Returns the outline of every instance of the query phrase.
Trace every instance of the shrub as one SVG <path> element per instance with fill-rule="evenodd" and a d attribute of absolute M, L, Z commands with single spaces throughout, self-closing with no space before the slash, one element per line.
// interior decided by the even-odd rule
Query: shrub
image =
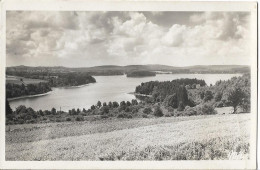
<path fill-rule="evenodd" d="M 213 95 L 211 91 L 207 90 L 204 95 L 204 99 L 203 97 L 204 102 L 211 101 L 209 100 L 213 99 Z"/>
<path fill-rule="evenodd" d="M 143 111 L 143 113 L 148 114 L 150 114 L 152 111 L 153 110 L 149 107 L 145 108 Z"/>
<path fill-rule="evenodd" d="M 71 121 L 71 118 L 67 117 L 66 120 L 67 121 Z"/>
<path fill-rule="evenodd" d="M 218 101 L 220 102 L 216 102 L 214 105 L 214 107 L 224 107 L 224 105 L 223 101 Z"/>
<path fill-rule="evenodd" d="M 62 122 L 61 119 L 56 119 L 56 122 Z"/>
<path fill-rule="evenodd" d="M 129 107 L 126 107 L 125 112 L 130 112 L 131 111 Z"/>
<path fill-rule="evenodd" d="M 169 113 L 167 113 L 163 115 L 165 116 L 163 117 L 169 117 L 173 116 Z"/>
<path fill-rule="evenodd" d="M 134 114 L 138 112 L 138 108 L 133 108 L 132 110 L 132 114 Z"/>
<path fill-rule="evenodd" d="M 124 113 L 122 113 L 118 115 L 117 118 L 132 118 L 132 115 Z"/>
<path fill-rule="evenodd" d="M 106 114 L 109 113 L 109 106 L 103 106 L 101 109 L 102 114 Z"/>
<path fill-rule="evenodd" d="M 101 118 L 104 119 L 108 118 L 108 116 L 106 115 L 101 115 Z"/>
<path fill-rule="evenodd" d="M 205 103 L 203 104 L 202 104 L 196 107 L 197 109 L 197 114 L 202 115 L 207 115 L 216 114 L 217 113 L 214 109 L 214 108 L 211 104 Z"/>
<path fill-rule="evenodd" d="M 214 97 L 215 101 L 217 102 L 221 101 L 222 97 L 223 94 L 221 92 L 217 92 Z"/>
<path fill-rule="evenodd" d="M 148 118 L 149 117 L 145 114 L 142 114 L 143 119 L 144 118 Z"/>
<path fill-rule="evenodd" d="M 163 113 L 160 107 L 158 106 L 156 106 L 154 112 L 154 116 L 158 117 L 162 117 L 163 115 Z"/>
<path fill-rule="evenodd" d="M 185 110 L 182 115 L 187 116 L 197 115 L 197 111 L 195 107 L 192 107 L 186 106 Z"/>
<path fill-rule="evenodd" d="M 168 112 L 174 112 L 174 107 L 173 109 L 170 105 L 170 107 L 167 107 Z"/>
<path fill-rule="evenodd" d="M 77 116 L 75 120 L 78 121 L 84 121 L 84 117 L 82 116 Z"/>
<path fill-rule="evenodd" d="M 185 107 L 184 106 L 183 102 L 180 102 L 178 106 L 178 110 L 177 108 L 178 111 L 183 111 Z"/>

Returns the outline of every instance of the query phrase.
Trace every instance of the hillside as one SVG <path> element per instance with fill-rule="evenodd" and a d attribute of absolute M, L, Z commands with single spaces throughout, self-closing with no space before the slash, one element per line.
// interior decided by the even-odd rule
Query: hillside
<path fill-rule="evenodd" d="M 11 161 L 42 160 L 125 160 L 190 160 L 233 159 L 248 159 L 249 151 L 249 135 L 250 115 L 246 114 L 232 115 L 225 115 L 203 116 L 176 118 L 177 117 L 166 118 L 150 119 L 114 120 L 97 121 L 85 123 L 62 123 L 40 124 L 16 125 L 11 125 L 11 131 L 6 132 L 6 160 Z"/>
<path fill-rule="evenodd" d="M 7 67 L 6 71 L 7 73 L 24 72 L 31 72 L 44 73 L 48 72 L 53 73 L 76 72 L 86 72 L 90 74 L 91 75 L 122 75 L 126 73 L 126 72 L 137 71 L 166 71 L 171 72 L 175 74 L 187 73 L 188 74 L 199 73 L 203 74 L 210 73 L 246 73 L 250 72 L 250 68 L 249 66 L 241 65 L 202 65 L 182 67 L 178 67 L 163 65 L 129 65 L 125 66 L 109 65 L 105 65 L 101 66 L 89 67 L 71 68 L 59 66 L 55 67 L 37 67 L 21 66 Z"/>

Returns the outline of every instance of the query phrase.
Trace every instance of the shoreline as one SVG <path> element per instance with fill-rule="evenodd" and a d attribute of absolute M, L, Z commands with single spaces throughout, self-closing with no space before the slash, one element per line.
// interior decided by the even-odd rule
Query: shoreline
<path fill-rule="evenodd" d="M 70 86 L 56 87 L 51 87 L 54 88 L 62 88 L 66 89 L 75 88 L 79 88 L 87 86 L 87 85 L 97 83 L 95 82 L 92 83 L 84 84 L 76 86 Z"/>
<path fill-rule="evenodd" d="M 39 94 L 33 95 L 29 95 L 17 97 L 11 98 L 7 98 L 8 101 L 12 101 L 26 98 L 30 98 L 44 96 L 49 94 L 53 91 L 49 91 L 49 92 Z"/>
<path fill-rule="evenodd" d="M 151 97 L 153 96 L 151 95 L 149 95 L 137 93 L 133 92 L 129 92 L 128 94 L 130 94 L 138 96 Z"/>
<path fill-rule="evenodd" d="M 51 91 L 44 93 L 32 95 L 29 95 L 17 97 L 11 98 L 7 98 L 8 101 L 12 101 L 21 99 L 30 98 L 44 96 L 49 94 L 53 91 L 51 89 Z M 52 89 L 59 88 L 63 88 L 67 89 L 74 88 L 78 88 L 86 86 L 90 84 L 93 84 L 91 83 L 87 83 L 89 84 L 85 84 L 77 86 L 73 86 L 59 87 L 52 87 Z"/>

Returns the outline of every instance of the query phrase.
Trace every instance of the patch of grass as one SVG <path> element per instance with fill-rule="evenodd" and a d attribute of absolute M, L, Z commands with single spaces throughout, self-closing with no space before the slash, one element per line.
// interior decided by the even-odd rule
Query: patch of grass
<path fill-rule="evenodd" d="M 152 146 L 148 146 L 141 150 L 138 148 L 132 149 L 127 152 L 126 151 L 112 152 L 98 158 L 103 161 L 107 160 L 127 160 L 131 161 L 136 160 L 226 160 L 231 158 L 231 155 L 235 156 L 239 159 L 249 159 L 249 145 L 248 141 L 245 141 L 241 138 L 237 138 L 230 141 L 225 138 L 214 138 L 214 139 L 185 143 L 183 142 L 176 145 Z"/>
<path fill-rule="evenodd" d="M 34 79 L 27 78 L 16 76 L 7 76 L 6 79 L 6 83 L 17 84 L 21 85 L 22 83 L 20 80 L 22 79 L 25 84 L 37 84 L 41 82 L 47 82 L 46 80 Z"/>
<path fill-rule="evenodd" d="M 88 160 L 115 159 L 122 160 L 127 159 L 148 160 L 157 159 L 155 160 L 180 159 L 212 159 L 230 159 L 242 159 L 248 152 L 250 118 L 249 114 L 241 114 L 237 115 L 219 115 L 180 117 L 171 117 L 131 119 L 109 119 L 91 122 L 68 122 L 30 125 L 11 125 L 11 130 L 6 133 L 6 160 Z M 183 151 L 184 155 L 180 156 Z"/>

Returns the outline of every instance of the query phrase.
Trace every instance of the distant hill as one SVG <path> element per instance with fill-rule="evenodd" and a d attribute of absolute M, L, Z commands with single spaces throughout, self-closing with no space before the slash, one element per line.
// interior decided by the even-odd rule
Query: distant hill
<path fill-rule="evenodd" d="M 155 72 L 147 71 L 131 71 L 133 72 L 128 72 L 127 75 L 127 77 L 147 77 L 156 76 L 156 73 Z"/>
<path fill-rule="evenodd" d="M 249 66 L 241 65 L 199 65 L 183 67 L 178 67 L 163 65 L 129 65 L 125 66 L 109 65 L 104 65 L 102 66 L 88 67 L 70 68 L 61 66 L 51 67 L 37 67 L 21 66 L 7 67 L 6 72 L 13 72 L 11 73 L 18 72 L 29 72 L 38 73 L 45 72 L 55 73 L 78 72 L 87 72 L 91 75 L 121 75 L 134 71 L 158 71 L 171 72 L 174 74 L 180 74 L 184 73 L 191 74 L 195 73 L 200 74 L 213 73 L 246 73 L 250 72 L 250 68 Z"/>

